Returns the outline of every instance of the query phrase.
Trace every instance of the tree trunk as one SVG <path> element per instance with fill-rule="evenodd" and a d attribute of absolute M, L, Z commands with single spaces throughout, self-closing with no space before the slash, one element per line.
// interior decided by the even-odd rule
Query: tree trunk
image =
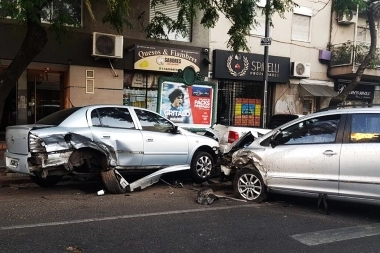
<path fill-rule="evenodd" d="M 330 100 L 329 106 L 336 106 L 344 102 L 349 94 L 359 83 L 365 70 L 373 59 L 375 55 L 376 51 L 377 40 L 376 31 L 376 27 L 374 18 L 375 16 L 374 5 L 370 3 L 367 9 L 367 13 L 371 40 L 369 52 L 368 53 L 356 71 L 355 75 L 353 79 L 343 90 L 340 94 Z M 355 62 L 352 63 L 355 64 Z"/>
<path fill-rule="evenodd" d="M 36 22 L 31 19 L 27 19 L 27 29 L 26 34 L 20 49 L 11 63 L 5 70 L 0 77 L 0 122 L 2 122 L 5 99 L 7 98 L 12 89 L 16 87 L 17 82 L 19 78 L 23 72 L 32 61 L 42 50 L 45 46 L 48 40 L 47 33 L 40 23 Z"/>

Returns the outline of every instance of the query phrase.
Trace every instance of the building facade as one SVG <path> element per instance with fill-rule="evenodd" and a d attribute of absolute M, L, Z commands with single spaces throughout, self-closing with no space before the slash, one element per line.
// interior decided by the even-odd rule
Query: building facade
<path fill-rule="evenodd" d="M 314 112 L 329 105 L 331 97 L 336 96 L 347 83 L 351 80 L 361 58 L 356 56 L 356 64 L 352 62 L 353 49 L 340 48 L 340 52 L 347 52 L 350 56 L 346 62 L 338 64 L 334 63 L 334 48 L 336 53 L 342 43 L 363 40 L 368 44 L 369 40 L 369 32 L 364 14 L 354 14 L 350 20 L 344 19 L 331 10 L 333 2 L 326 0 L 320 1 L 300 0 L 295 2 L 299 5 L 291 12 L 285 13 L 283 19 L 278 15 L 273 16 L 273 25 L 270 29 L 269 36 L 272 40 L 268 50 L 269 54 L 267 101 L 267 118 L 274 114 L 284 113 L 289 114 L 306 114 Z M 214 56 L 212 62 L 214 68 L 210 68 L 210 77 L 219 84 L 219 99 L 228 101 L 226 108 L 218 107 L 218 122 L 236 125 L 252 125 L 252 118 L 257 121 L 257 117 L 261 118 L 260 109 L 255 110 L 252 116 L 244 116 L 239 107 L 249 107 L 248 103 L 254 103 L 251 108 L 259 108 L 264 98 L 264 48 L 261 44 L 261 40 L 265 37 L 265 15 L 259 11 L 256 19 L 257 26 L 251 29 L 250 35 L 247 39 L 250 50 L 250 54 L 240 53 L 235 57 L 231 51 L 228 56 L 232 61 L 220 60 L 217 56 L 221 50 L 227 50 L 226 45 L 228 40 L 227 29 L 231 25 L 230 21 L 222 18 L 210 33 L 210 50 L 214 51 Z M 379 95 L 377 91 L 379 88 L 377 80 L 380 73 L 376 70 L 366 70 L 361 83 L 348 97 L 347 103 L 377 103 Z M 261 0 L 258 5 L 262 8 L 266 5 L 266 0 Z M 220 66 L 224 68 L 224 75 L 219 74 Z M 255 59 L 244 62 L 245 57 Z M 283 59 L 281 64 L 275 61 Z M 282 69 L 287 68 L 287 73 Z M 245 91 L 239 93 L 237 90 Z"/>

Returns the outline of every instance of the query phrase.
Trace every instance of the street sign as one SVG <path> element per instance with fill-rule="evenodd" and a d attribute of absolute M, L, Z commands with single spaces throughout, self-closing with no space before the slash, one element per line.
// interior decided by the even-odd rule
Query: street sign
<path fill-rule="evenodd" d="M 267 46 L 271 45 L 271 37 L 264 37 L 266 38 L 261 38 L 261 43 L 259 44 L 263 46 Z"/>

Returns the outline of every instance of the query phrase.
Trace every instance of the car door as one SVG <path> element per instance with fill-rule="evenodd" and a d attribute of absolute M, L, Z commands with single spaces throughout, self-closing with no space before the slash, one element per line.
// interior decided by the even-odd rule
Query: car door
<path fill-rule="evenodd" d="M 376 113 L 359 113 L 357 114 L 352 114 L 347 127 L 347 135 L 341 151 L 341 161 L 339 181 L 339 192 L 341 196 L 352 197 L 359 197 L 380 199 L 380 158 L 379 154 L 380 146 L 380 114 Z"/>
<path fill-rule="evenodd" d="M 144 154 L 142 164 L 143 166 L 170 165 L 186 164 L 188 159 L 189 147 L 187 136 L 180 132 L 176 133 L 170 132 L 169 130 L 174 128 L 173 123 L 156 113 L 146 110 L 134 108 L 134 110 L 141 126 L 142 130 Z"/>
<path fill-rule="evenodd" d="M 341 149 L 341 141 L 337 140 L 337 136 L 341 115 L 330 115 L 308 119 L 292 125 L 284 129 L 275 139 L 278 143 L 274 148 L 270 147 L 265 150 L 265 155 L 262 159 L 267 172 L 267 183 L 270 188 L 278 188 L 288 190 L 331 193 L 338 194 L 339 156 Z"/>
<path fill-rule="evenodd" d="M 107 145 L 111 151 L 114 149 L 117 161 L 117 165 L 122 166 L 140 166 L 142 162 L 143 150 L 143 141 L 141 131 L 136 128 L 128 108 L 116 107 L 100 107 L 89 112 L 90 114 L 92 124 L 90 127 L 95 141 L 103 143 Z"/>

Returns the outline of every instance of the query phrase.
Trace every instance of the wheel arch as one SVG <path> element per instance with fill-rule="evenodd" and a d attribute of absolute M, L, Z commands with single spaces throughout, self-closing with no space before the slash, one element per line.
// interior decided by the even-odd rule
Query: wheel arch
<path fill-rule="evenodd" d="M 217 160 L 217 155 L 213 149 L 212 147 L 205 145 L 203 145 L 193 150 L 191 157 L 189 157 L 189 162 L 191 162 L 196 152 L 201 151 L 209 153 L 212 157 L 214 161 L 215 164 Z"/>

